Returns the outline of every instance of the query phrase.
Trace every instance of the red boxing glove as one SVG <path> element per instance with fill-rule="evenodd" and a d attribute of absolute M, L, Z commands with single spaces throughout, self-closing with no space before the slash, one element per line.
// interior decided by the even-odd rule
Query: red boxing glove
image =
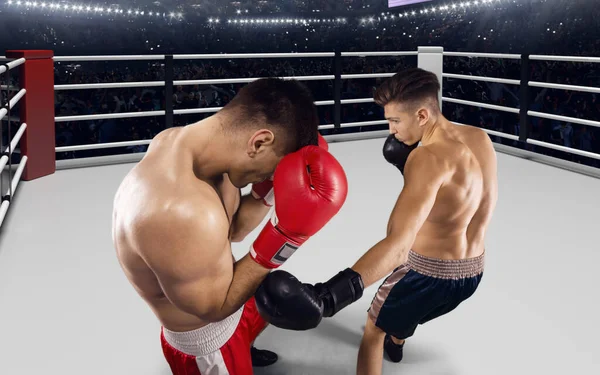
<path fill-rule="evenodd" d="M 279 267 L 306 241 L 320 230 L 341 208 L 347 196 L 348 187 L 345 172 L 337 160 L 328 152 L 318 146 L 307 146 L 294 153 L 289 154 L 282 159 L 275 171 L 273 185 L 277 203 L 271 219 L 265 226 L 253 244 L 250 250 L 251 257 L 262 266 L 272 269 Z"/>
<path fill-rule="evenodd" d="M 318 134 L 318 143 L 319 147 L 323 148 L 323 149 L 328 151 L 328 144 L 324 137 L 319 133 Z"/>
<path fill-rule="evenodd" d="M 271 178 L 262 182 L 253 184 L 251 192 L 254 198 L 258 200 L 262 200 L 263 204 L 271 208 L 274 204 L 273 181 L 273 175 Z M 328 146 L 327 142 L 322 135 L 318 132 L 318 146 L 325 150 L 328 150 Z"/>
<path fill-rule="evenodd" d="M 253 184 L 251 192 L 254 198 L 258 200 L 262 200 L 263 204 L 270 207 L 274 205 L 273 179 L 272 175 L 271 178 L 261 182 Z"/>

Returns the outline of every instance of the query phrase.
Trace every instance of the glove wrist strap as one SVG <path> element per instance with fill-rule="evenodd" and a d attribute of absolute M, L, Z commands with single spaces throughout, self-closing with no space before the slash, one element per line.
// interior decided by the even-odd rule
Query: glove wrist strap
<path fill-rule="evenodd" d="M 364 290 L 364 285 L 360 274 L 349 268 L 339 272 L 339 273 L 322 285 L 326 294 L 322 296 L 325 306 L 324 317 L 331 317 L 344 308 L 361 298 Z"/>

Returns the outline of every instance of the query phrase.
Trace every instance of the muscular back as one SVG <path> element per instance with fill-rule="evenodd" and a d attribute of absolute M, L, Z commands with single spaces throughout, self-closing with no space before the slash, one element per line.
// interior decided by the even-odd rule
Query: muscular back
<path fill-rule="evenodd" d="M 113 212 L 113 240 L 119 261 L 128 279 L 140 296 L 145 300 L 164 326 L 175 331 L 194 329 L 208 323 L 200 317 L 209 315 L 223 304 L 233 273 L 233 262 L 228 235 L 231 218 L 239 204 L 239 191 L 225 179 L 218 181 L 203 181 L 194 176 L 191 159 L 184 153 L 171 150 L 181 150 L 178 138 L 179 128 L 163 132 L 155 138 L 143 160 L 125 177 L 115 196 Z"/>
<path fill-rule="evenodd" d="M 495 152 L 487 134 L 478 128 L 448 124 L 441 128 L 434 141 L 426 146 L 435 156 L 445 176 L 429 215 L 417 235 L 412 249 L 423 255 L 444 259 L 457 259 L 474 257 L 484 253 L 485 233 L 497 200 L 497 184 Z"/>

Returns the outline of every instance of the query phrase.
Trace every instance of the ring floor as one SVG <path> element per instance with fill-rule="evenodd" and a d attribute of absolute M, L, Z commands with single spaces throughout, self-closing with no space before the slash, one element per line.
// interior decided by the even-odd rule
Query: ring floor
<path fill-rule="evenodd" d="M 414 337 L 406 341 L 404 362 L 396 365 L 384 359 L 384 374 L 490 375 L 495 374 L 600 374 L 598 329 L 600 312 L 597 288 L 600 284 L 597 213 L 600 202 L 600 180 L 499 153 L 499 202 L 487 239 L 486 273 L 476 294 L 450 314 L 418 328 Z M 170 372 L 160 349 L 158 321 L 127 282 L 117 262 L 111 240 L 111 208 L 115 189 L 133 164 L 56 171 L 54 175 L 21 184 L 0 234 L 0 320 L 2 327 L 0 346 L 0 374 L 21 375 L 48 373 L 68 375 L 125 374 L 166 375 Z M 387 220 L 404 180 L 381 156 L 382 139 L 374 139 L 330 144 L 331 150 L 347 171 L 350 195 L 340 213 L 282 267 L 306 282 L 323 281 L 348 266 L 385 235 Z M 378 285 L 367 289 L 362 299 L 311 331 L 295 332 L 268 327 L 258 339 L 255 346 L 276 351 L 281 359 L 273 366 L 254 370 L 257 375 L 292 374 L 355 374 L 356 358 L 369 304 Z M 236 258 L 244 255 L 259 229 L 233 247 Z"/>

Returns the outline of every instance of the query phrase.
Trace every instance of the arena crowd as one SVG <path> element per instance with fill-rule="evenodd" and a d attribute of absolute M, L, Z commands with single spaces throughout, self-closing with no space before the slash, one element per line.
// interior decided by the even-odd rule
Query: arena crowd
<path fill-rule="evenodd" d="M 297 0 L 283 3 L 261 2 L 259 6 L 247 1 L 220 5 L 209 1 L 202 10 L 181 4 L 177 9 L 184 17 L 135 18 L 87 16 L 75 13 L 68 16 L 34 9 L 1 8 L 0 49 L 52 49 L 56 55 L 147 54 L 355 51 L 414 51 L 420 46 L 442 46 L 448 51 L 599 56 L 600 42 L 595 30 L 600 29 L 600 10 L 591 3 L 562 0 L 526 0 L 518 2 L 504 0 L 446 11 L 419 11 L 448 3 L 439 1 L 398 8 L 387 8 L 386 2 L 347 1 L 339 2 Z M 70 116 L 106 113 L 163 110 L 168 99 L 176 110 L 224 106 L 244 84 L 184 85 L 175 87 L 173 97 L 166 98 L 162 88 L 82 90 L 56 91 L 55 116 Z M 175 80 L 184 80 L 278 76 L 331 75 L 334 70 L 333 58 L 302 58 L 298 59 L 255 59 L 175 60 Z M 163 116 L 109 120 L 60 122 L 56 124 L 56 145 L 61 146 L 149 139 L 165 128 Z M 55 84 L 148 81 L 164 80 L 163 61 L 148 61 L 55 63 Z M 560 90 L 530 88 L 530 110 L 600 121 L 600 103 L 596 94 Z M 593 127 L 530 117 L 530 138 L 600 154 L 599 130 Z M 519 108 L 519 86 L 445 78 L 443 96 Z M 529 80 L 599 87 L 600 78 L 599 64 L 531 61 Z M 519 115 L 447 103 L 443 105 L 444 114 L 452 120 L 510 134 L 519 134 Z M 445 57 L 444 72 L 516 79 L 521 77 L 521 60 Z M 390 73 L 416 64 L 416 57 L 342 58 L 342 73 Z M 381 120 L 384 112 L 373 103 L 342 105 L 342 123 Z M 370 98 L 381 79 L 343 80 L 342 99 Z M 505 139 L 493 136 L 494 141 L 597 167 L 600 163 L 594 159 Z M 146 146 L 58 153 L 57 158 L 71 158 L 145 151 Z M 334 81 L 307 81 L 316 100 L 333 100 Z M 174 126 L 183 126 L 211 114 L 176 115 Z M 333 124 L 333 106 L 319 106 L 321 124 Z M 276 19 L 311 20 L 283 24 L 249 23 L 239 24 L 240 20 L 271 20 Z M 12 74 L 9 81 L 0 76 L 2 85 L 15 86 L 19 75 Z M 386 125 L 364 127 L 360 130 L 385 129 Z M 2 90 L 3 100 L 13 93 L 9 90 Z"/>

